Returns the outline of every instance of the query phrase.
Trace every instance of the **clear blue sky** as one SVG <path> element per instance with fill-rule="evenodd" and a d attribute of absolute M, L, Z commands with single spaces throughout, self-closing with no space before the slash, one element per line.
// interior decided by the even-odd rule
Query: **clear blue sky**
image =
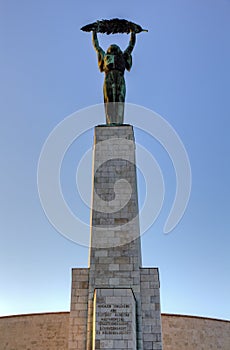
<path fill-rule="evenodd" d="M 160 267 L 162 312 L 207 316 L 226 319 L 230 319 L 230 283 L 229 279 L 230 263 L 230 226 L 229 222 L 230 196 L 229 136 L 230 122 L 230 40 L 230 0 L 191 0 L 107 1 L 39 0 L 0 0 L 0 12 L 1 54 L 0 58 L 1 136 L 1 187 L 0 306 L 0 315 L 24 313 L 69 310 L 71 268 L 87 266 L 88 249 L 75 244 L 56 232 L 47 219 L 40 204 L 37 188 L 37 163 L 42 146 L 52 129 L 68 115 L 82 108 L 102 102 L 102 89 L 103 75 L 98 71 L 96 56 L 91 44 L 91 35 L 80 31 L 80 27 L 97 19 L 118 17 L 130 19 L 149 29 L 149 33 L 139 34 L 133 57 L 133 69 L 127 75 L 127 101 L 152 109 L 165 118 L 179 134 L 187 150 L 191 164 L 193 180 L 190 201 L 183 219 L 170 235 L 163 235 L 163 225 L 170 209 L 175 191 L 175 180 L 172 166 L 166 154 L 158 144 L 140 132 L 136 132 L 136 140 L 150 150 L 158 160 L 165 178 L 166 194 L 163 210 L 155 224 L 142 238 L 143 265 Z M 84 136 L 67 157 L 63 178 L 63 187 L 68 201 L 73 208 L 76 194 L 74 173 L 79 151 L 90 148 L 93 141 L 91 132 Z M 124 35 L 117 39 L 122 48 L 127 44 L 128 37 Z M 89 213 L 83 204 L 81 215 L 89 221 Z M 105 48 L 114 37 L 100 39 Z M 144 195 L 140 189 L 140 199 Z"/>

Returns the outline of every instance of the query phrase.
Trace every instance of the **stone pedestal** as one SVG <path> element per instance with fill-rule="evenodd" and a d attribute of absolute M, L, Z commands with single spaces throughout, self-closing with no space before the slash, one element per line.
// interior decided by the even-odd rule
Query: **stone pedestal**
<path fill-rule="evenodd" d="M 91 219 L 91 245 L 89 253 L 90 265 L 88 269 L 73 269 L 69 343 L 69 350 L 116 349 L 135 349 L 139 350 L 162 349 L 161 340 L 161 322 L 158 268 L 141 268 L 141 253 L 139 231 L 139 225 L 134 135 L 132 126 L 123 125 L 110 127 L 106 126 L 95 127 L 93 170 L 93 187 Z"/>

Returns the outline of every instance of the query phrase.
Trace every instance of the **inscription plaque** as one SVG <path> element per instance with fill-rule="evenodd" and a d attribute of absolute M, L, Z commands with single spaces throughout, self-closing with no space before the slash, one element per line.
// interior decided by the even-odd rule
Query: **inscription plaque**
<path fill-rule="evenodd" d="M 112 342 L 115 341 L 117 346 L 119 341 L 121 347 L 128 349 L 136 349 L 136 321 L 135 300 L 131 289 L 125 288 L 123 289 L 96 289 L 94 295 L 94 320 L 93 349 L 105 349 L 104 344 L 108 344 L 108 341 Z"/>
<path fill-rule="evenodd" d="M 122 334 L 130 334 L 131 332 L 130 322 L 131 310 L 131 305 L 127 304 L 98 304 L 97 307 L 98 311 L 97 313 L 98 323 L 96 331 L 98 335 L 105 334 L 111 334 L 115 335 Z"/>

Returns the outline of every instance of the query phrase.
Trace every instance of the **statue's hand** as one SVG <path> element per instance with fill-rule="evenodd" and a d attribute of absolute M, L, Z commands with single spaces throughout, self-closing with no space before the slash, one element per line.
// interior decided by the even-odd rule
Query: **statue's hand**
<path fill-rule="evenodd" d="M 138 33 L 138 29 L 136 28 L 130 28 L 130 33 L 133 34 L 131 33 L 135 34 Z"/>
<path fill-rule="evenodd" d="M 130 31 L 131 35 L 130 41 L 131 39 L 132 43 L 134 41 L 135 43 L 136 37 L 136 31 Z"/>

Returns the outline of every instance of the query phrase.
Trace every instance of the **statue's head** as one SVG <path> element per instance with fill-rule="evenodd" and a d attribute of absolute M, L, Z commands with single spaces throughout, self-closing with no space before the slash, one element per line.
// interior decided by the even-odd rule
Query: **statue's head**
<path fill-rule="evenodd" d="M 109 48 L 108 48 L 106 53 L 109 54 L 120 54 L 122 52 L 119 46 L 114 44 L 112 45 L 110 45 Z"/>

